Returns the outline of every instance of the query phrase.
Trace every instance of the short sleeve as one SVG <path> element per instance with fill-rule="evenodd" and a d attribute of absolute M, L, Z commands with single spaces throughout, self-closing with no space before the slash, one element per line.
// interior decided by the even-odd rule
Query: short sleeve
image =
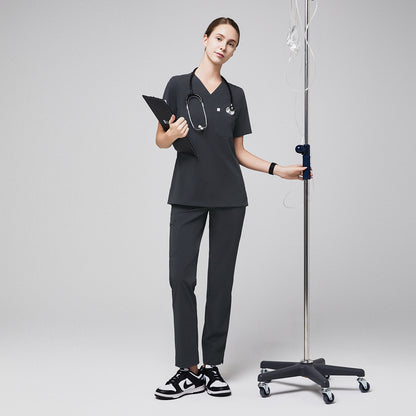
<path fill-rule="evenodd" d="M 233 134 L 234 138 L 237 137 L 252 133 L 247 104 L 244 92 L 241 88 L 241 96 L 239 100 L 238 105 L 236 105 L 237 118 L 235 124 Z"/>
<path fill-rule="evenodd" d="M 177 97 L 175 83 L 175 77 L 171 77 L 166 86 L 163 94 L 163 98 L 167 103 L 175 115 L 176 117 L 177 113 Z"/>

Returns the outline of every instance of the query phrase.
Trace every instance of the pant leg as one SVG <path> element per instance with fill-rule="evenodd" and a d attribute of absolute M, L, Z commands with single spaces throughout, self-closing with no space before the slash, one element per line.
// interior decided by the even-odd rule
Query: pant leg
<path fill-rule="evenodd" d="M 225 348 L 228 331 L 231 307 L 231 295 L 236 258 L 245 214 L 245 207 L 232 207 L 230 208 L 218 208 L 210 209 L 209 230 L 209 256 L 207 290 L 204 327 L 202 338 L 203 359 L 206 364 L 216 365 L 223 362 Z"/>
<path fill-rule="evenodd" d="M 174 321 L 175 356 L 175 365 L 179 367 L 189 367 L 199 364 L 198 343 L 197 307 L 194 291 L 196 284 L 197 263 L 201 239 L 205 225 L 208 212 L 207 208 L 178 205 L 172 205 L 171 210 L 170 231 L 169 280 L 172 291 L 172 301 Z"/>

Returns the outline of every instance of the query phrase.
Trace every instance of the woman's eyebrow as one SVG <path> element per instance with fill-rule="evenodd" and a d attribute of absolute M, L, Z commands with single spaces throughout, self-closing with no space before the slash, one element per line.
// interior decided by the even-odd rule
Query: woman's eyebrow
<path fill-rule="evenodd" d="M 225 36 L 220 33 L 217 33 L 217 35 L 219 35 L 223 37 Z M 232 41 L 236 43 L 237 42 L 233 39 L 230 39 L 230 41 Z"/>

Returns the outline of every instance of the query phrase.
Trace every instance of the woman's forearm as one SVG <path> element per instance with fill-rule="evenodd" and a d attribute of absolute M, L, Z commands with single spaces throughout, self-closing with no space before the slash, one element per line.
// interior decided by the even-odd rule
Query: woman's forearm
<path fill-rule="evenodd" d="M 156 143 L 158 147 L 163 148 L 167 148 L 171 146 L 173 142 L 179 138 L 186 137 L 189 131 L 189 128 L 186 119 L 182 117 L 175 121 L 175 115 L 172 114 L 169 121 L 169 129 L 165 132 L 160 123 L 158 123 L 156 137 Z"/>
<path fill-rule="evenodd" d="M 266 161 L 252 154 L 245 149 L 236 154 L 240 164 L 246 168 L 262 172 L 268 173 L 271 162 Z M 273 174 L 276 176 L 279 168 L 278 165 L 274 166 Z"/>
<path fill-rule="evenodd" d="M 175 140 L 177 138 L 172 137 L 169 132 L 169 130 L 167 131 L 158 131 L 156 135 L 156 143 L 159 148 L 169 148 Z"/>

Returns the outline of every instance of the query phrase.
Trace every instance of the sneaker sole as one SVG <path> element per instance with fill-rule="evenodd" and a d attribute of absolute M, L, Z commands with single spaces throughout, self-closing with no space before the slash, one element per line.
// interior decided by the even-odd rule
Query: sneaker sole
<path fill-rule="evenodd" d="M 206 390 L 204 385 L 188 391 L 183 391 L 182 393 L 170 394 L 159 393 L 155 393 L 155 396 L 157 399 L 166 400 L 176 399 L 181 397 L 185 395 L 202 393 Z"/>
<path fill-rule="evenodd" d="M 230 396 L 231 394 L 231 390 L 221 391 L 216 392 L 211 390 L 208 390 L 207 388 L 207 393 L 210 395 L 220 397 Z"/>

